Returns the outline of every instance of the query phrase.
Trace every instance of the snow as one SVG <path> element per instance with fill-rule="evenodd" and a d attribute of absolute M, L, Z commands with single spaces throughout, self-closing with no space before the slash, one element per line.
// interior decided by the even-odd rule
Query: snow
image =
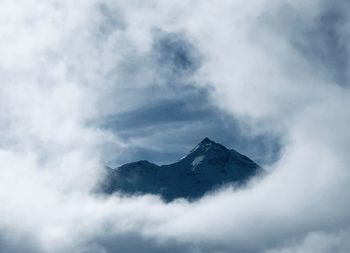
<path fill-rule="evenodd" d="M 212 143 L 209 143 L 205 145 L 205 152 L 207 152 L 210 148 L 212 145 Z"/>
<path fill-rule="evenodd" d="M 194 153 L 201 145 L 201 143 L 200 143 L 194 147 L 190 152 L 190 153 Z"/>
<path fill-rule="evenodd" d="M 200 164 L 203 160 L 205 156 L 201 155 L 203 156 L 199 156 L 194 159 L 191 164 L 193 167 L 193 171 L 196 167 L 196 166 Z"/>

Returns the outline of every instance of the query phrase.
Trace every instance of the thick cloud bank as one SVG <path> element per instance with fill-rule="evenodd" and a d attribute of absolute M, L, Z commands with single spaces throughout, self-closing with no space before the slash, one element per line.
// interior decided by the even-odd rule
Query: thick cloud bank
<path fill-rule="evenodd" d="M 57 1 L 3 1 L 0 13 L 0 167 L 0 252 L 58 253 L 167 252 L 224 252 L 307 253 L 350 252 L 349 155 L 350 134 L 348 127 L 350 120 L 349 65 L 349 4 L 345 1 L 245 1 L 241 0 L 205 1 L 71 1 L 64 3 Z M 101 166 L 109 149 L 120 155 L 127 147 L 144 142 L 140 136 L 127 142 L 118 134 L 119 130 L 103 127 L 105 119 L 112 115 L 116 125 L 126 117 L 117 117 L 155 101 L 155 107 L 163 100 L 179 102 L 181 96 L 193 100 L 194 105 L 200 108 L 209 103 L 237 120 L 237 129 L 248 138 L 261 135 L 280 136 L 283 143 L 280 159 L 268 168 L 269 175 L 244 189 L 227 188 L 192 203 L 181 200 L 166 204 L 156 196 L 125 197 L 121 196 L 101 197 L 93 191 L 103 177 Z M 183 113 L 192 118 L 189 104 Z M 166 129 L 166 123 L 156 130 Z M 153 141 L 159 143 L 155 134 Z"/>

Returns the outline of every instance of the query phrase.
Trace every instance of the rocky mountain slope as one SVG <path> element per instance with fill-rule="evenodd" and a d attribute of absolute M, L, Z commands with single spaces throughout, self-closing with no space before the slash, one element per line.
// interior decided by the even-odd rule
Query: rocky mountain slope
<path fill-rule="evenodd" d="M 229 183 L 233 183 L 239 185 L 246 183 L 249 179 L 259 174 L 264 173 L 264 170 L 252 160 L 234 150 L 231 150 L 205 137 L 195 148 L 191 150 L 189 154 L 173 164 L 159 166 L 153 163 L 144 160 L 125 164 L 117 168 L 107 168 L 107 178 L 103 188 L 106 193 L 112 193 L 118 191 L 129 194 L 143 194 L 148 193 L 161 195 L 167 202 L 177 198 L 196 199 L 202 197 L 205 193 Z"/>

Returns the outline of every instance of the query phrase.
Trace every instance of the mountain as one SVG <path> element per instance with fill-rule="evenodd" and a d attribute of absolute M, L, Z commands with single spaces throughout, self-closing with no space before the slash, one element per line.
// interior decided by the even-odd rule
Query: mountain
<path fill-rule="evenodd" d="M 264 173 L 263 169 L 249 158 L 231 149 L 231 150 L 205 137 L 187 156 L 172 164 L 159 166 L 148 161 L 143 160 L 125 164 L 117 168 L 107 168 L 107 177 L 103 189 L 105 193 L 112 193 L 118 191 L 130 194 L 143 194 L 148 193 L 161 195 L 167 201 L 171 201 L 177 198 L 197 199 L 201 197 L 206 193 L 212 190 L 229 183 L 233 183 L 239 185 L 246 183 L 249 179 L 258 174 Z"/>

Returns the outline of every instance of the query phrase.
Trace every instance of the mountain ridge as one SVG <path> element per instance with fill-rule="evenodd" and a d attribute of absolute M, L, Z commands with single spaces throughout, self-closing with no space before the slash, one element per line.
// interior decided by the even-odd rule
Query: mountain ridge
<path fill-rule="evenodd" d="M 208 192 L 231 183 L 239 185 L 243 185 L 253 177 L 259 174 L 263 174 L 264 170 L 257 164 L 249 158 L 232 149 L 229 149 L 222 145 L 213 141 L 206 137 L 185 156 L 173 163 L 165 165 L 158 165 L 146 160 L 140 160 L 136 162 L 127 163 L 116 168 L 111 168 L 107 169 L 107 176 L 103 191 L 109 194 L 116 192 L 120 192 L 128 194 L 156 194 L 161 196 L 164 200 L 169 201 L 179 198 L 184 198 L 192 200 L 200 198 Z"/>

